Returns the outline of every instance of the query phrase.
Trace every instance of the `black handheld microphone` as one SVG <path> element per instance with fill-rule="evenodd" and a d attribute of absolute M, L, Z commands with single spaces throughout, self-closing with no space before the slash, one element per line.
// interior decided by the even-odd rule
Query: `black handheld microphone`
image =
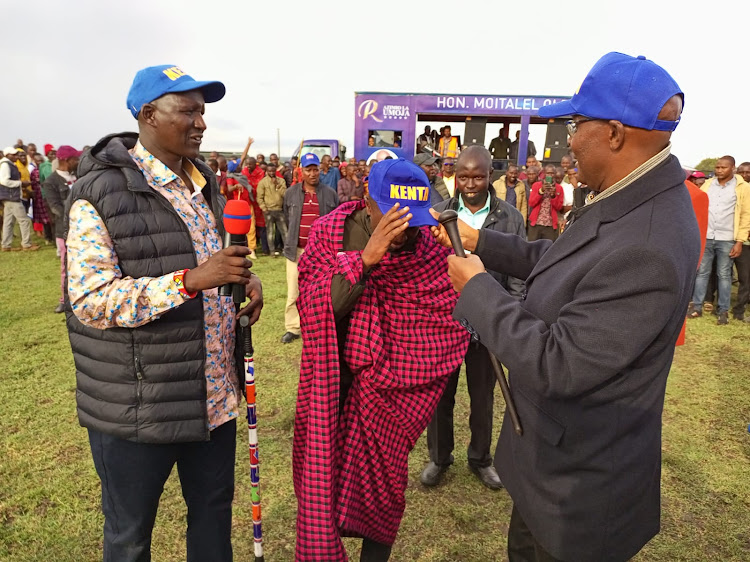
<path fill-rule="evenodd" d="M 451 209 L 445 209 L 439 216 L 438 220 L 445 228 L 454 250 L 455 254 L 459 257 L 466 257 L 460 236 L 457 222 L 458 216 L 457 212 Z"/>
<path fill-rule="evenodd" d="M 229 200 L 225 207 L 223 217 L 223 222 L 225 230 L 224 243 L 225 248 L 232 245 L 247 246 L 247 235 L 252 225 L 252 211 L 248 203 L 242 200 Z M 246 298 L 245 286 L 241 284 L 227 284 L 221 286 L 219 290 L 220 296 L 232 296 L 234 304 L 240 304 L 244 302 Z"/>
<path fill-rule="evenodd" d="M 515 431 L 519 435 L 523 434 L 522 427 L 512 395 L 511 395 L 508 383 L 501 365 L 497 359 L 491 351 L 487 349 L 496 377 L 499 383 L 504 400 Z M 455 253 L 457 257 L 465 258 L 466 256 L 461 239 L 457 222 L 458 216 L 457 212 L 448 208 L 439 215 L 438 220 L 446 230 L 452 245 Z"/>

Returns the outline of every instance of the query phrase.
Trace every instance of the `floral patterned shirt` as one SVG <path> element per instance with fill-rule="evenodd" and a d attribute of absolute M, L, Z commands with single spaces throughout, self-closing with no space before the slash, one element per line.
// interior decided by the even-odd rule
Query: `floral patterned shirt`
<path fill-rule="evenodd" d="M 179 282 L 172 273 L 159 277 L 123 277 L 113 243 L 100 216 L 89 201 L 77 200 L 71 206 L 67 243 L 68 291 L 73 312 L 83 324 L 100 329 L 115 327 L 135 328 L 152 321 L 191 298 L 179 291 Z M 238 416 L 239 400 L 233 353 L 235 340 L 235 315 L 232 297 L 219 297 L 218 288 L 202 291 L 205 336 L 208 425 L 211 430 Z M 166 198 L 188 227 L 198 264 L 204 263 L 213 254 L 223 249 L 214 216 L 201 192 L 206 180 L 189 161 L 185 170 L 191 178 L 194 188 L 192 192 L 179 176 L 151 154 L 138 142 L 130 152 L 133 159 L 142 172 L 149 186 Z"/>

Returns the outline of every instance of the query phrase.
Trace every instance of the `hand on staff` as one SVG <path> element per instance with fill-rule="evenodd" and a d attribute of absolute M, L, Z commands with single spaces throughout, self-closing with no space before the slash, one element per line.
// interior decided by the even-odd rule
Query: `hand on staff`
<path fill-rule="evenodd" d="M 246 286 L 246 296 L 251 300 L 248 304 L 240 310 L 236 317 L 239 321 L 240 316 L 249 316 L 250 326 L 254 325 L 259 319 L 264 303 L 263 298 L 262 285 L 259 277 L 255 275 L 251 275 L 250 281 Z"/>
<path fill-rule="evenodd" d="M 478 241 L 479 231 L 471 227 L 460 219 L 457 222 L 459 228 L 459 232 L 464 249 L 470 251 L 474 251 Z M 449 249 L 453 248 L 449 238 L 447 232 L 443 226 L 439 224 L 438 226 L 432 226 L 431 231 L 433 235 L 440 244 Z M 431 215 L 437 220 L 440 214 L 433 209 L 430 210 Z"/>
<path fill-rule="evenodd" d="M 250 283 L 251 274 L 249 270 L 253 263 L 244 257 L 252 252 L 247 247 L 232 245 L 214 254 L 206 261 L 195 269 L 190 269 L 184 276 L 183 281 L 185 290 L 191 294 L 202 290 L 209 289 L 232 283 L 246 285 Z"/>
<path fill-rule="evenodd" d="M 481 259 L 475 254 L 470 254 L 463 258 L 453 255 L 447 257 L 448 265 L 448 273 L 455 291 L 461 293 L 466 283 L 475 276 L 486 271 Z"/>
<path fill-rule="evenodd" d="M 408 212 L 410 207 L 405 207 L 400 210 L 400 206 L 397 202 L 381 219 L 372 234 L 365 248 L 362 252 L 362 259 L 365 271 L 369 271 L 372 267 L 380 262 L 387 251 L 397 238 L 405 232 L 409 225 L 408 221 L 412 218 L 412 214 Z M 375 205 L 374 200 L 371 204 Z"/>

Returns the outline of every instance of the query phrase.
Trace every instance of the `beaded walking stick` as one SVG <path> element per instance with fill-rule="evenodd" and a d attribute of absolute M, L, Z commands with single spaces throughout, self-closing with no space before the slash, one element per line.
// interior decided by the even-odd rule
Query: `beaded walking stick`
<path fill-rule="evenodd" d="M 252 335 L 248 316 L 242 316 L 239 321 L 242 328 L 245 376 L 245 392 L 246 398 L 249 441 L 250 473 L 253 530 L 255 562 L 264 562 L 262 536 L 259 473 L 258 442 L 257 428 L 255 384 Z"/>

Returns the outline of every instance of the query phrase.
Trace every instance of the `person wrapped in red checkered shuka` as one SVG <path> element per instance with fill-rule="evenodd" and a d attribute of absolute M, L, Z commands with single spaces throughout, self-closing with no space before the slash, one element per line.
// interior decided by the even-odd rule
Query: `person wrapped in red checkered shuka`
<path fill-rule="evenodd" d="M 437 244 L 426 227 L 437 224 L 430 214 L 429 181 L 420 167 L 402 159 L 379 162 L 371 170 L 364 200 L 344 204 L 315 223 L 299 265 L 300 311 L 303 346 L 294 433 L 293 464 L 295 493 L 298 501 L 296 561 L 349 560 L 340 536 L 363 537 L 361 561 L 388 560 L 405 507 L 405 491 L 408 480 L 408 454 L 431 419 L 451 373 L 461 365 L 469 343 L 469 334 L 451 316 L 457 297 L 447 276 L 446 257 L 450 252 Z"/>

